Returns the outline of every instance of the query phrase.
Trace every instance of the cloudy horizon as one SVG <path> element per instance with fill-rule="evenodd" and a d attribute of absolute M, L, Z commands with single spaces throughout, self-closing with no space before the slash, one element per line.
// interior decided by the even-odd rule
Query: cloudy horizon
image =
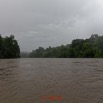
<path fill-rule="evenodd" d="M 3 36 L 9 36 L 10 34 L 14 34 L 16 39 L 17 39 L 20 46 L 21 51 L 30 51 L 35 49 L 39 47 L 40 46 L 45 47 L 52 46 L 58 46 L 63 44 L 65 45 L 71 43 L 72 40 L 78 38 L 89 38 L 91 34 L 97 34 L 102 35 L 103 33 L 103 28 L 102 30 L 103 24 L 103 1 L 101 0 L 8 0 L 0 0 L 0 8 L 1 6 L 0 13 L 0 34 Z"/>

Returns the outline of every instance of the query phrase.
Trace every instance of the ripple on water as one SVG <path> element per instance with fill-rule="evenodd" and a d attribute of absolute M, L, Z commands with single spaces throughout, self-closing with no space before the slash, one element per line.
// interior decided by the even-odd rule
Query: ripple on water
<path fill-rule="evenodd" d="M 34 58 L 36 59 L 27 59 L 11 60 L 3 60 L 0 64 L 0 103 L 41 103 L 41 97 L 44 96 L 55 95 L 59 95 L 63 97 L 63 100 L 59 103 L 102 103 L 103 99 L 101 99 L 103 95 L 103 63 L 102 59 L 49 59 L 51 58 L 45 59 L 38 59 Z M 45 103 L 58 103 L 58 102 L 52 101 L 45 101 Z M 37 99 L 34 99 L 36 95 Z"/>

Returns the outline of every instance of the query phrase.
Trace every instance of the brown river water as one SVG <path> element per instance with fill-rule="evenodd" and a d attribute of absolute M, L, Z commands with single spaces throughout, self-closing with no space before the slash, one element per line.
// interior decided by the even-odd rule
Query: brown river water
<path fill-rule="evenodd" d="M 36 59 L 10 59 L 0 60 L 0 103 L 103 103 L 103 59 L 58 59 L 52 58 L 54 59 L 48 58 L 42 58 Z M 49 98 L 52 97 L 52 99 Z"/>

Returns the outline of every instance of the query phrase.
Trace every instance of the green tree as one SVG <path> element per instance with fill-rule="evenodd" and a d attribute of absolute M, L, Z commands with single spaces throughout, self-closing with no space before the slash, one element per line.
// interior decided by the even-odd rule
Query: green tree
<path fill-rule="evenodd" d="M 3 38 L 0 36 L 0 58 L 16 58 L 20 57 L 20 50 L 19 46 L 17 42 L 14 38 L 14 35 L 10 35 L 10 37 L 7 36 Z"/>
<path fill-rule="evenodd" d="M 77 39 L 73 40 L 71 44 L 58 46 L 59 47 L 50 47 L 45 49 L 39 48 L 35 50 L 30 53 L 31 55 L 31 57 L 43 57 L 48 58 L 48 57 L 52 58 L 56 57 L 54 58 L 102 58 L 103 56 L 103 36 L 98 36 L 98 34 L 92 34 L 90 38 L 83 40 L 85 39 Z"/>

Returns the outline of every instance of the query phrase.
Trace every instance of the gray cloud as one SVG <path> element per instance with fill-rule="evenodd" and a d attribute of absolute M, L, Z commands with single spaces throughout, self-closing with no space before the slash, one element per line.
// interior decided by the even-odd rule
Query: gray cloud
<path fill-rule="evenodd" d="M 103 28 L 102 30 L 103 24 L 103 1 L 101 0 L 8 0 L 0 0 L 0 32 L 3 36 L 7 35 L 14 34 L 19 43 L 20 46 L 22 51 L 30 51 L 34 49 L 38 48 L 38 46 L 48 47 L 49 45 L 52 46 L 58 46 L 58 45 L 70 43 L 73 39 L 78 38 L 85 38 L 89 37 L 92 33 L 96 33 L 101 34 L 103 33 Z"/>

